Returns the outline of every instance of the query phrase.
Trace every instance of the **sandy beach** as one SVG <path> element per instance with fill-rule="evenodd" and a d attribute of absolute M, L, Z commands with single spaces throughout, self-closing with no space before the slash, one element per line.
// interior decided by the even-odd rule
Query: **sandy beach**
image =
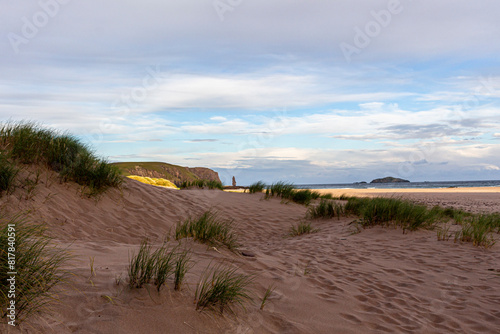
<path fill-rule="evenodd" d="M 67 284 L 59 288 L 59 301 L 15 328 L 1 324 L 0 331 L 6 333 L 288 333 L 500 333 L 500 245 L 485 249 L 451 241 L 437 241 L 435 231 L 422 230 L 404 234 L 398 229 L 376 227 L 353 233 L 350 217 L 311 221 L 319 232 L 295 237 L 287 237 L 290 226 L 304 219 L 307 207 L 273 198 L 265 200 L 263 194 L 248 194 L 198 190 L 173 190 L 155 187 L 127 180 L 122 190 L 110 190 L 98 200 L 82 197 L 75 185 L 58 183 L 54 175 L 49 176 L 29 202 L 17 196 L 3 197 L 0 204 L 8 211 L 31 210 L 32 220 L 45 222 L 58 245 L 69 250 L 73 257 L 66 267 L 72 273 Z M 243 250 L 253 256 L 243 256 L 223 248 L 216 248 L 186 240 L 182 246 L 191 250 L 193 264 L 187 275 L 185 287 L 180 291 L 173 291 L 171 280 L 159 293 L 152 287 L 131 290 L 127 284 L 127 271 L 131 252 L 136 251 L 142 239 L 148 237 L 156 247 L 169 235 L 177 222 L 210 209 L 217 210 L 222 217 L 233 220 Z M 246 305 L 246 310 L 237 307 L 235 315 L 220 315 L 212 311 L 196 311 L 193 303 L 196 284 L 208 264 L 222 262 L 238 268 L 238 272 L 255 276 L 251 291 L 255 301 Z M 340 193 L 371 196 L 377 195 L 392 196 L 396 194 L 429 204 L 448 205 L 473 211 L 499 211 L 500 195 L 498 189 L 446 189 L 442 190 L 395 191 L 357 191 L 335 190 Z M 265 308 L 260 310 L 260 300 L 270 285 L 276 286 Z M 90 272 L 93 258 L 95 273 Z"/>
<path fill-rule="evenodd" d="M 392 188 L 384 189 L 314 189 L 322 194 L 331 194 L 335 196 L 348 195 L 348 196 L 387 197 L 405 198 L 431 207 L 436 205 L 444 207 L 450 207 L 464 210 L 469 212 L 480 213 L 500 212 L 500 187 L 465 187 L 461 188 L 442 188 L 396 189 Z"/>

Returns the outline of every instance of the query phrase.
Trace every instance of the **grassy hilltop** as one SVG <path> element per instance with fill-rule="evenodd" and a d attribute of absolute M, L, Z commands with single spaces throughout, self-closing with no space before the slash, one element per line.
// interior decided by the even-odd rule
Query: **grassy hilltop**
<path fill-rule="evenodd" d="M 166 179 L 178 185 L 184 182 L 191 182 L 199 180 L 208 180 L 220 182 L 218 174 L 212 170 L 200 167 L 194 168 L 185 167 L 161 162 L 120 162 L 112 164 L 119 168 L 124 176 L 129 176 L 133 175 L 145 177 Z"/>

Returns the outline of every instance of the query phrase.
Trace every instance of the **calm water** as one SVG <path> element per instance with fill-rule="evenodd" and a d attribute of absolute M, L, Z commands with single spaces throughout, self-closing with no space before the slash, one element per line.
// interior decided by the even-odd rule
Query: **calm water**
<path fill-rule="evenodd" d="M 318 184 L 296 185 L 297 188 L 326 189 L 373 189 L 396 188 L 439 188 L 462 187 L 491 187 L 500 186 L 500 180 L 492 180 L 488 181 L 454 181 L 432 182 L 421 182 L 387 183 L 380 183 L 372 184 L 368 183 L 364 184 L 355 183 L 345 184 Z"/>

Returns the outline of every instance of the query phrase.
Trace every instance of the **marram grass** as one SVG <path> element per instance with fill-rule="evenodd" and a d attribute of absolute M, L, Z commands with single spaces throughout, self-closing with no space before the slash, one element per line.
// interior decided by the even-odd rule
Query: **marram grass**
<path fill-rule="evenodd" d="M 272 284 L 270 285 L 269 285 L 265 292 L 263 297 L 261 301 L 260 310 L 264 310 L 264 308 L 267 303 L 269 298 L 272 294 L 276 288 L 276 286 Z"/>
<path fill-rule="evenodd" d="M 246 275 L 237 273 L 237 268 L 219 264 L 212 267 L 209 266 L 202 275 L 195 292 L 195 302 L 197 310 L 202 310 L 206 308 L 217 310 L 222 314 L 226 310 L 234 314 L 233 305 L 239 305 L 244 308 L 244 304 L 252 299 L 248 290 L 248 286 L 253 282 L 253 276 Z"/>
<path fill-rule="evenodd" d="M 179 250 L 178 246 L 168 250 L 166 243 L 154 251 L 147 240 L 143 240 L 137 254 L 132 254 L 128 270 L 129 282 L 130 288 L 141 288 L 146 284 L 153 282 L 159 292 L 162 286 L 165 285 L 168 278 L 173 275 L 174 285 L 174 290 L 180 290 L 186 274 L 190 267 L 191 261 L 191 255 L 189 250 Z"/>
<path fill-rule="evenodd" d="M 310 222 L 302 221 L 298 223 L 296 224 L 298 225 L 292 225 L 289 232 L 289 236 L 293 237 L 295 236 L 299 236 L 304 234 L 308 234 L 318 232 L 319 230 L 312 227 Z"/>
<path fill-rule="evenodd" d="M 3 151 L 0 154 L 0 197 L 4 192 L 8 193 L 14 189 L 15 185 L 15 180 L 19 170 L 15 165 L 15 164 L 11 162 Z"/>
<path fill-rule="evenodd" d="M 52 240 L 45 236 L 43 225 L 30 225 L 23 217 L 19 216 L 11 219 L 0 218 L 0 316 L 5 318 L 8 304 L 11 300 L 15 300 L 17 316 L 16 323 L 23 321 L 31 314 L 46 309 L 51 302 L 57 301 L 58 297 L 53 288 L 66 280 L 69 273 L 61 268 L 69 258 L 68 252 L 53 245 Z M 15 297 L 12 299 L 8 273 L 13 271 L 17 272 L 15 279 Z M 9 268 L 9 253 L 15 253 L 15 261 L 14 268 Z"/>
<path fill-rule="evenodd" d="M 292 201 L 296 203 L 306 205 L 306 206 L 310 204 L 312 200 L 315 200 L 321 197 L 319 192 L 308 189 L 295 189 L 295 186 L 291 183 L 280 181 L 267 186 L 265 194 L 267 198 L 272 197 L 278 197 L 287 200 Z M 264 185 L 258 182 L 250 186 L 258 189 Z"/>
<path fill-rule="evenodd" d="M 498 214 L 490 214 L 488 215 L 476 215 L 465 219 L 462 223 L 461 229 L 455 233 L 455 242 L 459 241 L 466 242 L 472 242 L 474 246 L 489 248 L 493 246 L 496 242 L 496 240 L 493 236 L 494 232 L 499 232 L 498 228 L 500 221 Z"/>
<path fill-rule="evenodd" d="M 221 182 L 216 181 L 212 180 L 204 180 L 200 179 L 202 180 L 189 181 L 185 181 L 181 183 L 179 187 L 180 189 L 195 188 L 202 188 L 202 189 L 206 188 L 211 190 L 214 189 L 224 190 L 224 188 Z"/>
<path fill-rule="evenodd" d="M 361 217 L 361 225 L 364 227 L 379 225 L 385 226 L 390 225 L 402 227 L 404 231 L 409 230 L 416 230 L 423 227 L 428 228 L 434 226 L 437 221 L 443 217 L 437 210 L 429 210 L 426 206 L 413 203 L 409 201 L 393 198 L 384 198 L 380 197 L 372 198 L 363 198 L 349 197 L 345 206 L 345 213 L 352 214 Z"/>
<path fill-rule="evenodd" d="M 431 208 L 402 199 L 377 197 L 373 198 L 363 198 L 342 196 L 348 202 L 342 205 L 331 200 L 322 199 L 318 205 L 309 207 L 307 218 L 329 218 L 353 215 L 362 218 L 356 223 L 364 228 L 377 225 L 402 227 L 404 231 L 408 230 L 412 231 L 422 228 L 432 229 L 439 223 L 444 223 L 451 220 L 460 225 L 461 229 L 455 233 L 455 242 L 470 242 L 475 246 L 488 248 L 493 246 L 496 242 L 493 233 L 500 233 L 500 214 L 496 213 L 490 214 L 474 214 L 455 209 L 435 207 Z M 437 240 L 446 240 L 450 239 L 449 227 L 437 227 Z"/>
<path fill-rule="evenodd" d="M 308 209 L 307 216 L 313 219 L 322 218 L 332 218 L 337 217 L 339 220 L 344 213 L 344 205 L 338 203 L 332 200 L 324 199 L 322 198 L 317 206 L 312 206 Z"/>
<path fill-rule="evenodd" d="M 216 213 L 212 211 L 208 211 L 195 218 L 191 218 L 187 219 L 183 222 L 179 222 L 176 226 L 175 231 L 175 239 L 178 240 L 184 238 L 192 237 L 196 241 L 212 245 L 223 245 L 231 250 L 235 250 L 238 246 L 237 237 L 233 230 L 233 222 L 230 220 L 224 220 Z"/>
<path fill-rule="evenodd" d="M 109 188 L 120 186 L 123 180 L 118 168 L 109 164 L 106 160 L 96 157 L 89 147 L 73 136 L 60 133 L 54 130 L 43 128 L 34 122 L 22 122 L 18 123 L 7 123 L 0 125 L 0 152 L 8 158 L 23 164 L 42 164 L 59 173 L 63 181 L 73 181 L 89 189 L 89 195 L 96 195 L 103 192 Z"/>
<path fill-rule="evenodd" d="M 258 181 L 249 186 L 249 192 L 250 194 L 257 193 L 262 193 L 263 191 L 266 187 L 265 183 L 261 181 Z"/>

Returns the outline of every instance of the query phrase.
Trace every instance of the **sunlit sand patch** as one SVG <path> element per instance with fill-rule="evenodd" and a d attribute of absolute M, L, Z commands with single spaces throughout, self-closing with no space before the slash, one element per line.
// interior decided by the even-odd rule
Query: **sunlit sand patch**
<path fill-rule="evenodd" d="M 131 176 L 127 176 L 127 177 L 143 183 L 155 186 L 168 188 L 173 189 L 179 189 L 175 184 L 170 181 L 166 179 L 160 178 L 156 178 L 144 177 L 133 175 L 129 175 Z"/>

